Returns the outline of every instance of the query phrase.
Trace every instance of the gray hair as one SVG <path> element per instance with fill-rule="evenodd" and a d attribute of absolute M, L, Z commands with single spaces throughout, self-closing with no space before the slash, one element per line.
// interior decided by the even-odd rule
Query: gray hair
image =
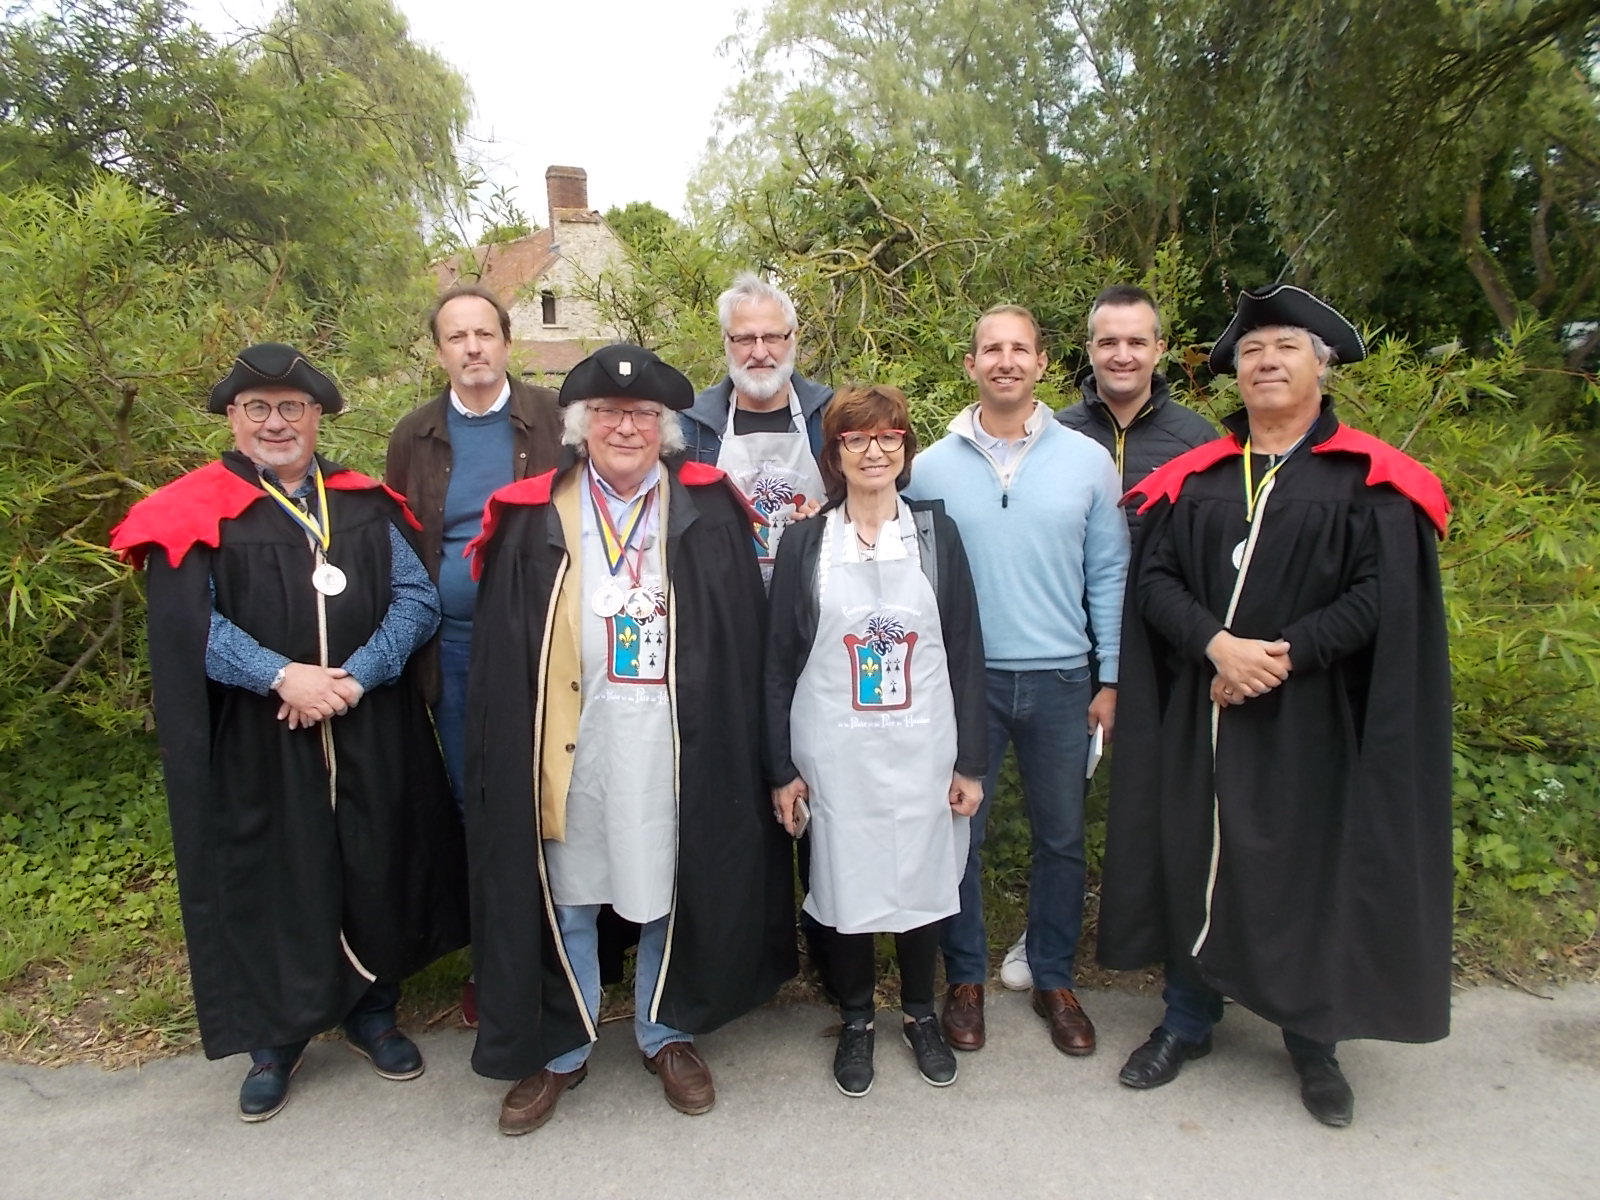
<path fill-rule="evenodd" d="M 589 401 L 572 403 L 563 409 L 563 427 L 562 444 L 574 448 L 581 458 L 587 455 L 586 443 L 590 430 L 591 421 Z M 681 423 L 676 413 L 656 402 L 652 402 L 661 413 L 660 428 L 660 453 L 663 457 L 683 451 L 686 445 Z"/>
<path fill-rule="evenodd" d="M 1326 380 L 1335 363 L 1337 355 L 1333 348 L 1318 335 L 1308 329 L 1296 326 L 1280 326 L 1306 335 L 1314 354 L 1321 366 L 1319 382 Z M 1241 335 L 1240 340 L 1235 342 L 1233 349 L 1233 364 L 1236 372 L 1239 364 Z"/>
<path fill-rule="evenodd" d="M 717 302 L 719 322 L 723 333 L 727 332 L 739 306 L 749 301 L 771 301 L 779 306 L 790 329 L 797 328 L 797 317 L 793 301 L 785 292 L 760 278 L 752 272 L 743 272 L 736 276 L 731 286 L 719 296 Z"/>

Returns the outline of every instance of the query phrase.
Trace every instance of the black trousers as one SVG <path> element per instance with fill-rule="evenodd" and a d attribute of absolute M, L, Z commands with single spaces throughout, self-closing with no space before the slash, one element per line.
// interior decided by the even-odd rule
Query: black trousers
<path fill-rule="evenodd" d="M 876 961 L 873 933 L 843 934 L 836 929 L 818 924 L 817 929 L 826 947 L 830 991 L 837 998 L 841 1017 L 845 1022 L 873 1019 Z M 902 1010 L 914 1020 L 934 1014 L 934 985 L 941 921 L 935 922 L 894 935 L 897 959 L 901 977 Z"/>

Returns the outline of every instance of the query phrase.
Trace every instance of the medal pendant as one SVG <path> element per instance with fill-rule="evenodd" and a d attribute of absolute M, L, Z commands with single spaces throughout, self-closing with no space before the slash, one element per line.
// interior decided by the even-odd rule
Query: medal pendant
<path fill-rule="evenodd" d="M 346 589 L 348 580 L 345 573 L 335 565 L 326 562 L 321 564 L 313 571 L 311 580 L 316 591 L 325 596 L 337 596 Z"/>
<path fill-rule="evenodd" d="M 592 609 L 597 616 L 604 618 L 615 616 L 622 608 L 624 601 L 624 593 L 616 583 L 608 580 L 597 589 L 591 601 Z"/>
<path fill-rule="evenodd" d="M 633 588 L 627 595 L 624 607 L 628 616 L 639 622 L 643 622 L 654 615 L 656 606 L 654 596 L 648 591 L 642 588 Z"/>
<path fill-rule="evenodd" d="M 1233 549 L 1231 557 L 1232 564 L 1235 570 L 1239 570 L 1242 567 L 1247 540 L 1241 540 Z"/>

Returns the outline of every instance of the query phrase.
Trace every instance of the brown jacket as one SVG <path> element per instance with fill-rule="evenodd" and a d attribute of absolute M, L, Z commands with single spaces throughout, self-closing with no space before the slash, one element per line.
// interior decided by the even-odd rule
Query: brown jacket
<path fill-rule="evenodd" d="M 422 525 L 419 551 L 431 577 L 437 581 L 442 553 L 442 525 L 452 457 L 448 428 L 449 389 L 401 418 L 392 432 L 388 445 L 384 483 L 402 495 Z M 513 480 L 520 480 L 556 467 L 561 454 L 562 420 L 554 390 L 532 386 L 512 377 L 508 405 L 514 445 Z M 431 642 L 420 660 L 422 685 L 431 705 L 438 697 L 437 653 Z"/>

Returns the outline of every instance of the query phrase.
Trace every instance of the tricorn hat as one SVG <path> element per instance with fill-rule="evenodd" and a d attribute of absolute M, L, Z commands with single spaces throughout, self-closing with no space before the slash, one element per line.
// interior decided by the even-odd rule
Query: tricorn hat
<path fill-rule="evenodd" d="M 636 345 L 620 343 L 603 347 L 575 366 L 566 377 L 559 391 L 558 402 L 562 407 L 590 399 L 611 398 L 655 401 L 673 410 L 683 410 L 690 407 L 694 399 L 694 389 L 687 377 L 663 361 L 655 353 Z"/>
<path fill-rule="evenodd" d="M 343 407 L 342 396 L 333 380 L 310 363 L 306 357 L 290 345 L 270 342 L 252 345 L 239 353 L 229 374 L 214 386 L 209 396 L 208 411 L 222 414 L 242 391 L 248 388 L 288 388 L 304 392 L 328 414 L 338 413 Z"/>
<path fill-rule="evenodd" d="M 1229 324 L 1210 352 L 1209 365 L 1214 374 L 1234 373 L 1234 352 L 1238 342 L 1247 333 L 1258 328 L 1284 326 L 1303 328 L 1320 337 L 1333 351 L 1338 363 L 1351 363 L 1365 358 L 1366 350 L 1360 334 L 1352 324 L 1333 308 L 1307 291 L 1289 284 L 1274 284 L 1260 289 L 1243 291 L 1237 309 Z"/>

